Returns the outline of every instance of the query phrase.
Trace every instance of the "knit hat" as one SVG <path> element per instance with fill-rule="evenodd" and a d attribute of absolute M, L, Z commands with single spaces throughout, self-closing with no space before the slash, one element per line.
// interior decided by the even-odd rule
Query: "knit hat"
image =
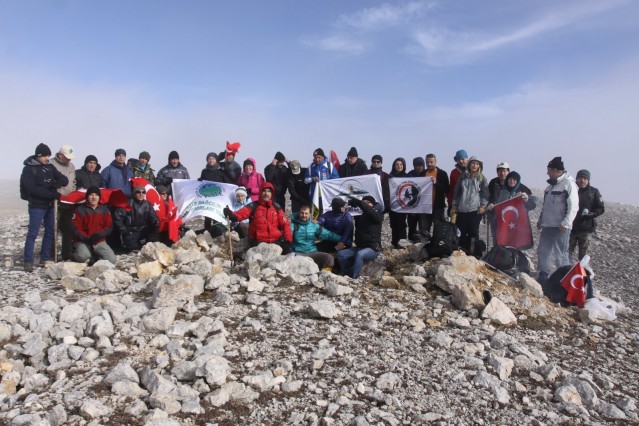
<path fill-rule="evenodd" d="M 75 159 L 75 155 L 74 150 L 72 146 L 67 144 L 68 145 L 63 145 L 60 149 L 58 153 L 61 154 L 69 160 Z"/>
<path fill-rule="evenodd" d="M 502 169 L 510 170 L 510 167 L 508 163 L 506 162 L 501 162 L 497 164 L 496 168 L 497 170 Z"/>
<path fill-rule="evenodd" d="M 156 187 L 156 191 L 160 194 L 167 193 L 169 192 L 167 187 L 163 185 L 157 185 Z"/>
<path fill-rule="evenodd" d="M 301 165 L 299 161 L 298 160 L 294 160 L 289 163 L 289 167 L 292 173 L 296 175 L 300 174 L 301 170 Z"/>
<path fill-rule="evenodd" d="M 413 167 L 415 167 L 420 166 L 425 167 L 425 162 L 424 158 L 420 157 L 415 157 L 413 160 Z"/>
<path fill-rule="evenodd" d="M 216 159 L 216 161 L 218 160 L 218 156 L 217 154 L 213 152 L 209 152 L 206 157 L 207 162 L 208 160 L 208 159 L 212 157 Z"/>
<path fill-rule="evenodd" d="M 96 161 L 94 162 L 98 163 L 97 157 L 93 155 L 87 155 L 84 161 L 84 165 L 92 161 Z"/>
<path fill-rule="evenodd" d="M 343 199 L 339 197 L 334 197 L 331 203 L 331 208 L 333 211 L 337 211 L 339 210 L 346 205 L 346 203 Z"/>
<path fill-rule="evenodd" d="M 251 159 L 247 159 L 245 160 L 244 160 L 243 164 L 243 168 L 247 166 L 247 165 L 251 165 L 255 170 L 255 166 L 253 162 L 253 161 L 249 160 Z"/>
<path fill-rule="evenodd" d="M 286 158 L 283 153 L 282 153 L 278 151 L 275 155 L 274 158 L 275 159 L 279 162 L 283 162 L 287 159 Z"/>
<path fill-rule="evenodd" d="M 369 195 L 362 197 L 362 201 L 368 201 L 375 205 L 376 201 L 374 197 L 370 195 Z"/>
<path fill-rule="evenodd" d="M 462 149 L 456 152 L 454 159 L 456 162 L 464 158 L 468 158 L 468 155 L 466 151 Z"/>
<path fill-rule="evenodd" d="M 591 175 L 589 171 L 585 169 L 582 169 L 577 172 L 576 178 L 580 178 L 581 177 L 585 178 L 590 181 L 590 177 Z"/>
<path fill-rule="evenodd" d="M 36 148 L 35 152 L 35 156 L 37 157 L 46 156 L 51 156 L 51 151 L 49 147 L 45 144 L 44 143 L 40 143 Z"/>
<path fill-rule="evenodd" d="M 101 192 L 98 186 L 92 186 L 86 189 L 85 200 L 87 200 L 90 194 L 97 194 L 100 199 L 101 197 Z"/>
<path fill-rule="evenodd" d="M 168 160 L 177 159 L 179 160 L 179 155 L 177 151 L 171 151 L 168 156 Z"/>
<path fill-rule="evenodd" d="M 313 152 L 313 156 L 319 155 L 325 158 L 327 158 L 326 157 L 322 148 L 318 148 Z"/>
<path fill-rule="evenodd" d="M 358 153 L 356 148 L 355 147 L 351 147 L 347 154 L 347 157 L 358 157 Z"/>
<path fill-rule="evenodd" d="M 145 159 L 146 161 L 150 161 L 151 156 L 150 155 L 147 151 L 143 151 L 139 154 L 138 159 Z"/>
<path fill-rule="evenodd" d="M 565 171 L 564 164 L 561 157 L 555 157 L 548 163 L 547 167 L 549 168 L 553 168 L 562 171 Z"/>
<path fill-rule="evenodd" d="M 120 148 L 118 149 L 116 149 L 115 154 L 114 156 L 117 157 L 120 155 L 122 155 L 126 156 L 126 151 L 124 149 Z"/>
<path fill-rule="evenodd" d="M 381 155 L 377 154 L 373 155 L 373 156 L 371 161 L 373 162 L 377 160 L 381 163 L 383 163 L 383 159 Z"/>
<path fill-rule="evenodd" d="M 239 186 L 235 191 L 235 195 L 242 194 L 246 197 L 247 195 L 247 191 L 245 187 L 243 186 Z"/>

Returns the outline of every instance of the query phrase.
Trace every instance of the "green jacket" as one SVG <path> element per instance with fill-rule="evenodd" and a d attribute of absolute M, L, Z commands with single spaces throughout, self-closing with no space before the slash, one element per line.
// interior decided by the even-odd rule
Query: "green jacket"
<path fill-rule="evenodd" d="M 311 221 L 303 222 L 299 220 L 298 213 L 294 213 L 290 224 L 293 237 L 293 251 L 301 253 L 309 253 L 316 252 L 317 248 L 315 244 L 316 240 L 339 242 L 341 236 L 329 230 L 324 228 L 320 225 Z"/>

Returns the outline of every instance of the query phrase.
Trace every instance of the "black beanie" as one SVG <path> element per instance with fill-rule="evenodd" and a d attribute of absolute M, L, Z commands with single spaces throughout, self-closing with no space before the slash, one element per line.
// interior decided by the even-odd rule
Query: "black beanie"
<path fill-rule="evenodd" d="M 351 147 L 347 154 L 347 157 L 358 157 L 358 152 L 356 148 L 355 147 Z"/>
<path fill-rule="evenodd" d="M 325 158 L 327 158 L 326 157 L 322 148 L 318 148 L 313 152 L 313 156 L 319 155 Z"/>
<path fill-rule="evenodd" d="M 377 154 L 375 155 L 373 155 L 372 160 L 373 161 L 377 160 L 381 163 L 383 163 L 383 159 L 381 155 Z"/>
<path fill-rule="evenodd" d="M 255 169 L 255 166 L 253 162 L 251 160 L 247 159 L 243 161 L 243 167 L 248 166 L 246 165 L 250 165 L 254 167 Z"/>
<path fill-rule="evenodd" d="M 274 158 L 275 159 L 279 162 L 283 162 L 287 159 L 286 158 L 283 153 L 282 153 L 278 151 L 275 155 Z"/>
<path fill-rule="evenodd" d="M 51 156 L 51 151 L 49 147 L 45 144 L 44 143 L 40 143 L 36 148 L 35 152 L 35 156 L 37 157 L 46 156 Z"/>
<path fill-rule="evenodd" d="M 92 161 L 96 161 L 94 162 L 98 163 L 97 157 L 93 155 L 87 155 L 84 161 L 84 165 Z"/>
<path fill-rule="evenodd" d="M 339 197 L 335 197 L 331 202 L 331 208 L 333 211 L 337 211 L 339 210 L 346 205 L 346 203 L 343 199 Z"/>
<path fill-rule="evenodd" d="M 547 167 L 549 168 L 553 168 L 562 171 L 565 171 L 564 164 L 561 157 L 555 157 L 549 162 Z"/>
<path fill-rule="evenodd" d="M 173 159 L 178 159 L 179 161 L 179 155 L 177 151 L 171 151 L 169 154 L 168 159 L 169 161 Z"/>
<path fill-rule="evenodd" d="M 98 186 L 91 186 L 86 190 L 85 199 L 88 199 L 89 195 L 92 194 L 97 194 L 101 199 L 101 192 Z"/>
<path fill-rule="evenodd" d="M 364 197 L 363 196 L 362 201 L 368 201 L 375 205 L 376 201 L 374 197 L 370 195 L 368 195 Z"/>
<path fill-rule="evenodd" d="M 115 155 L 114 156 L 116 157 L 120 155 L 125 155 L 126 157 L 126 151 L 124 149 L 120 148 L 115 151 Z"/>

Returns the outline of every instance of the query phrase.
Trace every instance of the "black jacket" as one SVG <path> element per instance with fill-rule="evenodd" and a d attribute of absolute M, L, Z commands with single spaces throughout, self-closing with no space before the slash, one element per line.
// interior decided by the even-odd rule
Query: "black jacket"
<path fill-rule="evenodd" d="M 380 176 L 380 181 L 382 190 L 383 204 L 384 204 L 383 208 L 383 212 L 386 213 L 391 211 L 390 208 L 391 202 L 390 197 L 389 174 L 385 172 L 380 168 L 370 168 L 367 174 L 376 174 Z"/>
<path fill-rule="evenodd" d="M 578 194 L 579 198 L 579 210 L 573 222 L 572 232 L 584 232 L 591 233 L 595 231 L 597 226 L 595 218 L 604 213 L 604 203 L 601 195 L 598 189 L 589 185 L 584 188 L 579 188 Z M 584 209 L 588 209 L 589 213 L 587 215 L 583 215 Z"/>
<path fill-rule="evenodd" d="M 449 190 L 450 186 L 448 174 L 443 170 L 437 167 L 436 183 L 434 184 L 435 195 L 433 203 L 433 209 L 442 209 L 446 207 L 446 196 Z"/>
<path fill-rule="evenodd" d="M 101 166 L 98 164 L 94 172 L 92 173 L 87 170 L 85 166 L 82 166 L 82 168 L 76 170 L 76 189 L 84 188 L 88 188 L 92 186 L 95 186 L 99 188 L 104 188 L 105 184 L 103 176 L 99 172 Z"/>
<path fill-rule="evenodd" d="M 287 186 L 291 200 L 292 212 L 298 212 L 302 204 L 309 204 L 309 195 L 310 185 L 304 182 L 304 178 L 307 168 L 302 167 L 300 173 L 296 175 L 288 168 L 287 181 Z"/>
<path fill-rule="evenodd" d="M 51 164 L 42 164 L 36 159 L 35 155 L 29 157 L 23 162 L 24 166 L 20 179 L 21 185 L 25 190 L 30 208 L 48 208 L 52 206 L 53 201 L 60 198 L 60 194 L 56 189 L 68 185 L 68 178 L 61 173 Z"/>
<path fill-rule="evenodd" d="M 283 166 L 284 167 L 279 168 L 275 165 L 271 163 L 265 167 L 264 172 L 264 177 L 266 181 L 272 183 L 275 191 L 274 196 L 278 197 L 282 197 L 286 194 L 287 188 L 288 168 Z"/>
<path fill-rule="evenodd" d="M 116 209 L 113 217 L 113 221 L 117 229 L 120 233 L 140 231 L 146 226 L 159 227 L 159 220 L 157 215 L 150 202 L 144 200 L 140 203 L 133 199 L 129 201 L 130 210 L 128 211 L 123 208 Z"/>
<path fill-rule="evenodd" d="M 208 164 L 202 171 L 200 176 L 199 181 L 204 181 L 202 180 L 208 181 L 224 183 L 231 183 L 230 180 L 222 168 L 218 165 L 211 167 Z"/>
<path fill-rule="evenodd" d="M 371 248 L 377 251 L 381 251 L 381 240 L 382 226 L 384 214 L 384 209 L 380 203 L 377 203 L 372 207 L 362 201 L 361 204 L 357 206 L 362 210 L 363 214 L 355 217 L 355 243 L 358 248 Z"/>
<path fill-rule="evenodd" d="M 356 162 L 352 165 L 349 164 L 347 160 L 342 164 L 339 167 L 338 171 L 340 178 L 365 175 L 368 173 L 368 168 L 365 161 L 360 158 L 357 158 Z"/>

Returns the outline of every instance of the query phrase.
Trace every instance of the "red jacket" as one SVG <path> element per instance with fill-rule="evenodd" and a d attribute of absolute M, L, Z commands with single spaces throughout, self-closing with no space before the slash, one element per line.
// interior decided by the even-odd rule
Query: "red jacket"
<path fill-rule="evenodd" d="M 237 223 L 249 217 L 249 228 L 248 235 L 250 240 L 260 242 L 273 243 L 283 239 L 288 242 L 292 242 L 292 235 L 289 221 L 283 209 L 278 209 L 274 206 L 272 201 L 266 201 L 260 200 L 247 205 L 234 213 L 237 217 Z M 273 192 L 273 185 L 267 182 L 262 185 L 262 189 L 269 186 Z M 252 213 L 256 203 L 255 214 Z"/>
<path fill-rule="evenodd" d="M 97 206 L 95 210 L 84 204 L 76 207 L 72 221 L 73 227 L 74 241 L 79 242 L 90 243 L 94 245 L 104 241 L 108 235 L 112 232 L 113 227 L 111 214 L 106 206 L 101 204 Z M 91 236 L 95 237 L 93 241 L 88 241 Z"/>

